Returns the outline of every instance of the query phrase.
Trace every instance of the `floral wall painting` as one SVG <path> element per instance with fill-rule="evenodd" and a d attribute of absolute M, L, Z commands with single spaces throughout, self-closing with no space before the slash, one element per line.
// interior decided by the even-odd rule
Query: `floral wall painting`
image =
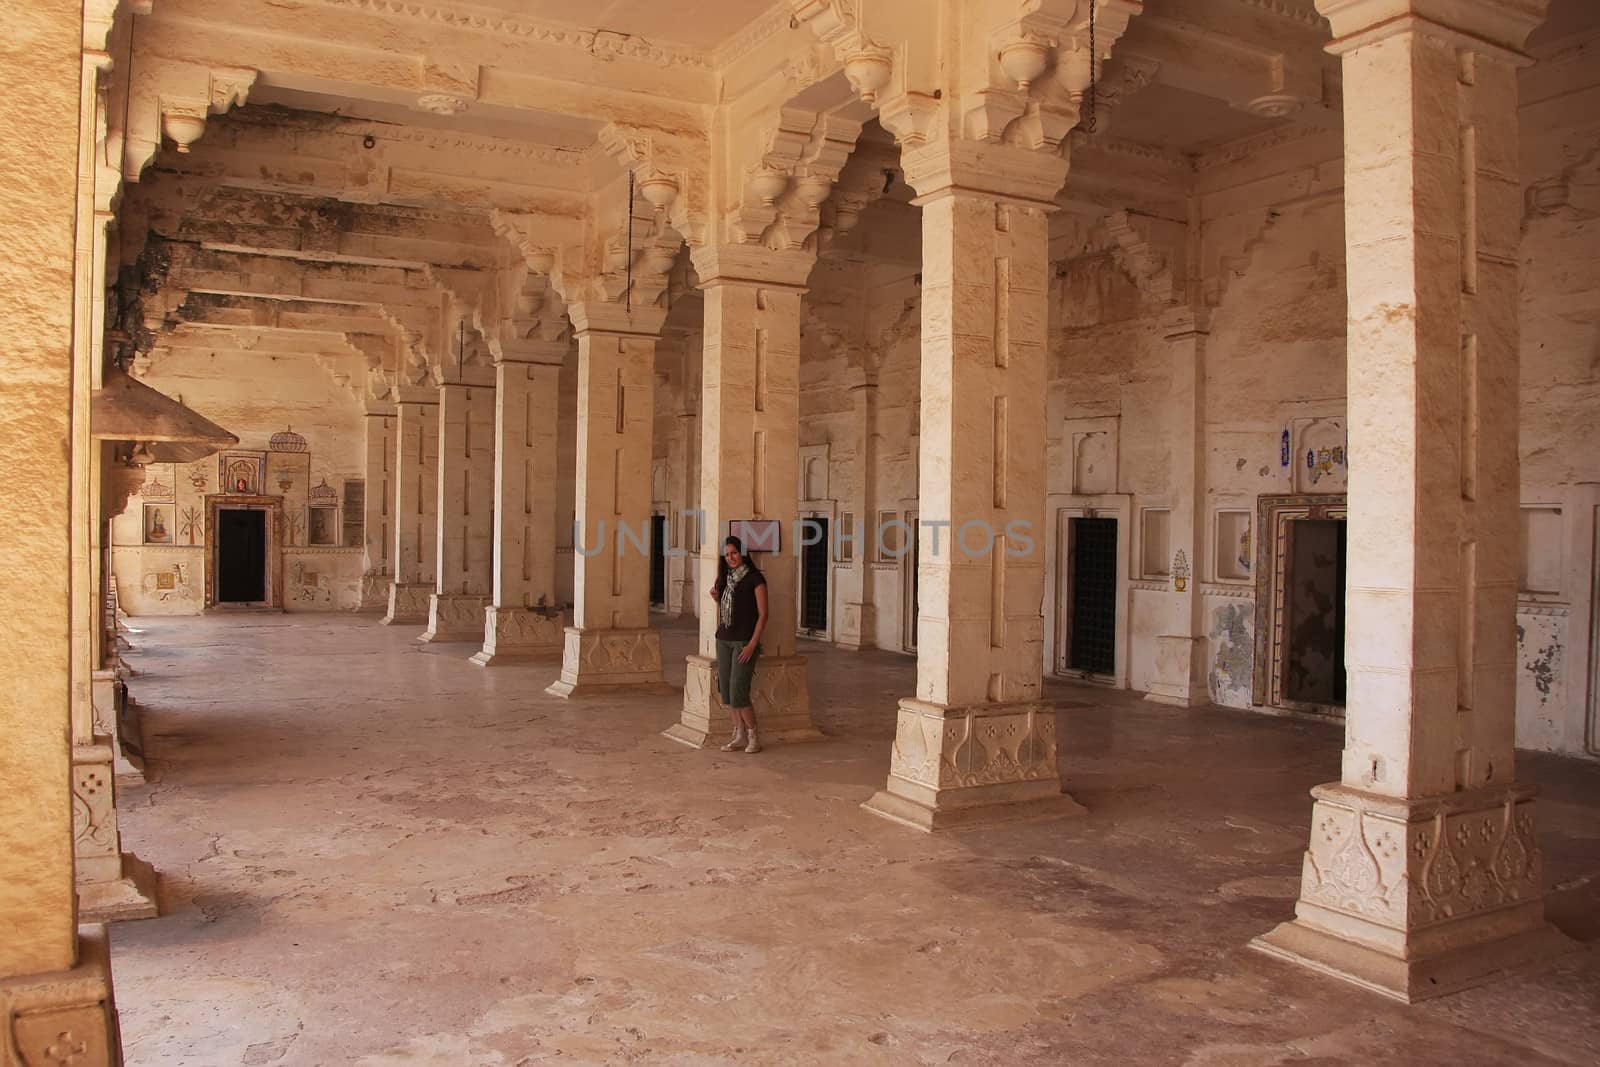
<path fill-rule="evenodd" d="M 183 509 L 178 518 L 180 536 L 186 537 L 188 545 L 196 545 L 198 536 L 203 532 L 203 515 L 199 508 L 190 506 Z"/>
<path fill-rule="evenodd" d="M 187 476 L 193 489 L 197 493 L 203 494 L 207 491 L 209 484 L 209 473 L 207 461 L 202 461 L 193 464 L 188 468 Z"/>
<path fill-rule="evenodd" d="M 173 523 L 173 506 L 166 504 L 145 504 L 144 509 L 144 543 L 169 545 L 174 542 Z"/>
<path fill-rule="evenodd" d="M 1176 552 L 1173 561 L 1171 572 L 1175 591 L 1180 592 L 1186 591 L 1190 572 L 1190 565 L 1185 551 L 1180 547 Z"/>

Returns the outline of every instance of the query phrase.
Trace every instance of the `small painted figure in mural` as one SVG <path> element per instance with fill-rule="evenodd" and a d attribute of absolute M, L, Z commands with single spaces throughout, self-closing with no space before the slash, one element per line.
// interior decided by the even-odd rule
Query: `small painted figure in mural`
<path fill-rule="evenodd" d="M 1290 432 L 1288 428 L 1283 428 L 1280 441 L 1280 466 L 1286 469 L 1290 467 L 1291 453 L 1291 447 Z"/>
<path fill-rule="evenodd" d="M 146 520 L 145 543 L 170 543 L 172 539 L 172 534 L 166 523 L 166 516 L 164 507 L 146 507 Z"/>
<path fill-rule="evenodd" d="M 1333 473 L 1335 468 L 1343 466 L 1345 462 L 1345 453 L 1341 446 L 1307 449 L 1306 463 L 1312 485 L 1317 483 L 1322 477 Z"/>
<path fill-rule="evenodd" d="M 234 489 L 235 493 L 247 493 L 249 490 L 249 482 L 246 477 L 240 476 L 235 478 Z"/>

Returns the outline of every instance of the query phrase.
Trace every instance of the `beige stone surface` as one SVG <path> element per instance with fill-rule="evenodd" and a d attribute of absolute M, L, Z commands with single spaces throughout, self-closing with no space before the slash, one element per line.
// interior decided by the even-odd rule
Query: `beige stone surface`
<path fill-rule="evenodd" d="M 688 750 L 659 736 L 681 713 L 676 695 L 620 695 L 576 705 L 539 694 L 548 664 L 477 671 L 452 651 L 417 648 L 403 631 L 329 617 L 139 620 L 152 753 L 166 777 L 136 792 L 125 835 L 164 870 L 166 916 L 112 930 L 127 1061 L 176 1067 L 224 1062 L 500 1064 L 615 1060 L 720 1062 L 1287 1063 L 1307 1056 L 1340 1063 L 1582 1064 L 1597 1057 L 1594 952 L 1413 1008 L 1247 950 L 1248 939 L 1291 911 L 1306 839 L 1306 789 L 1325 775 L 1342 744 L 1336 726 L 1210 710 L 1175 711 L 1105 689 L 1046 684 L 1071 744 L 1059 757 L 1088 816 L 929 837 L 867 815 L 858 804 L 882 783 L 896 721 L 892 698 L 912 686 L 912 661 L 886 652 L 846 653 L 806 641 L 816 718 L 830 740 L 748 755 Z M 1540 840 L 1554 921 L 1589 942 L 1597 935 L 1596 769 L 1572 761 L 1529 756 L 1523 768 L 1543 789 Z M 273 687 L 219 703 L 207 672 L 276 679 Z M 696 641 L 691 626 L 663 628 L 669 679 Z M 326 691 L 310 664 L 366 687 L 359 703 Z"/>
<path fill-rule="evenodd" d="M 76 960 L 69 777 L 69 626 L 71 598 L 69 516 L 73 228 L 76 189 L 82 8 L 76 3 L 53 0 L 19 11 L 0 54 L 0 93 L 8 102 L 5 136 L 0 139 L 0 216 L 6 220 L 0 286 L 6 372 L 0 393 L 16 451 L 7 492 L 0 494 L 0 523 L 6 530 L 8 562 L 0 573 L 0 594 L 11 607 L 1 625 L 11 660 L 0 701 L 0 763 L 10 787 L 0 792 L 0 852 L 5 856 L 6 876 L 0 879 L 0 915 L 5 915 L 8 934 L 0 939 L 0 976 L 68 970 Z"/>

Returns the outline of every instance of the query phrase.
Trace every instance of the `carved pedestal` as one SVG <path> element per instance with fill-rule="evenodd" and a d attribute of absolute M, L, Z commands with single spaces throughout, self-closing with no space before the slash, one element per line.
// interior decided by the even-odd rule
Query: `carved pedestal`
<path fill-rule="evenodd" d="M 490 605 L 490 598 L 482 595 L 447 595 L 435 594 L 430 598 L 427 629 L 417 640 L 421 642 L 476 642 L 483 638 L 485 623 L 485 611 Z"/>
<path fill-rule="evenodd" d="M 129 750 L 142 762 L 142 746 L 136 737 L 130 747 L 122 744 L 124 710 L 126 706 L 126 688 L 120 682 L 114 669 L 94 670 L 91 676 L 91 702 L 95 735 L 108 737 L 112 748 L 114 769 L 117 780 L 124 785 L 137 785 L 145 782 L 142 766 L 130 759 Z"/>
<path fill-rule="evenodd" d="M 0 1064 L 24 1067 L 55 1067 L 69 1064 L 73 1067 L 118 1067 L 122 1062 L 120 1038 L 114 999 L 106 933 L 102 926 L 88 924 L 79 928 L 79 964 L 70 971 L 0 979 Z"/>
<path fill-rule="evenodd" d="M 543 654 L 555 654 L 564 650 L 564 614 L 558 610 L 545 611 L 536 609 L 498 607 L 491 605 L 484 612 L 483 635 L 483 648 L 469 659 L 474 665 L 485 666 L 510 661 L 523 660 Z"/>
<path fill-rule="evenodd" d="M 585 631 L 575 627 L 566 627 L 561 678 L 545 690 L 550 694 L 561 697 L 581 696 L 593 691 L 633 686 L 662 685 L 659 635 L 651 629 Z"/>
<path fill-rule="evenodd" d="M 364 574 L 362 578 L 362 594 L 360 612 L 384 612 L 388 610 L 391 600 L 391 592 L 394 582 L 392 576 L 380 574 Z"/>
<path fill-rule="evenodd" d="M 1156 671 L 1145 700 L 1185 708 L 1210 704 L 1207 670 L 1208 645 L 1205 638 L 1182 635 L 1161 635 L 1156 638 Z"/>
<path fill-rule="evenodd" d="M 909 698 L 901 700 L 888 785 L 863 805 L 869 812 L 926 831 L 1024 819 L 1082 813 L 1084 809 L 1064 793 L 1057 763 L 1056 714 L 1050 707 L 1036 703 L 997 703 L 958 707 L 947 707 Z"/>
<path fill-rule="evenodd" d="M 1553 957 L 1576 946 L 1543 920 L 1541 854 L 1536 841 L 1533 787 L 1520 785 L 1465 791 L 1442 797 L 1405 801 L 1329 784 L 1316 787 L 1310 847 L 1306 853 L 1296 918 L 1252 942 L 1254 948 L 1408 1002 L 1450 993 L 1495 979 L 1508 970 Z"/>
<path fill-rule="evenodd" d="M 821 740 L 824 736 L 815 726 L 810 711 L 806 657 L 763 657 L 758 660 L 752 683 L 751 701 L 756 713 L 758 732 L 763 743 Z M 697 655 L 688 657 L 687 672 L 681 721 L 664 732 L 664 736 L 696 748 L 719 745 L 732 734 L 732 720 L 718 693 L 715 660 Z"/>
<path fill-rule="evenodd" d="M 149 918 L 157 916 L 154 870 L 130 854 L 121 853 L 115 799 L 112 745 L 108 738 L 100 737 L 94 744 L 74 746 L 72 768 L 75 875 L 80 915 L 85 921 L 102 922 Z"/>
<path fill-rule="evenodd" d="M 382 621 L 385 625 L 420 623 L 428 621 L 431 600 L 436 586 L 432 581 L 420 583 L 407 583 L 395 582 L 391 584 L 388 610 Z"/>

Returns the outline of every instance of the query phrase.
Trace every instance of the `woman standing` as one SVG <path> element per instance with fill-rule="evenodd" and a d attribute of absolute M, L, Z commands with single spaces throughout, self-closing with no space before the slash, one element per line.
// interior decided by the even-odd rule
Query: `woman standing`
<path fill-rule="evenodd" d="M 764 576 L 743 553 L 742 540 L 730 535 L 725 541 L 716 581 L 709 594 L 717 605 L 716 656 L 720 699 L 733 718 L 734 732 L 724 751 L 742 750 L 752 754 L 761 751 L 750 692 L 760 641 L 768 616 L 767 588 Z"/>

